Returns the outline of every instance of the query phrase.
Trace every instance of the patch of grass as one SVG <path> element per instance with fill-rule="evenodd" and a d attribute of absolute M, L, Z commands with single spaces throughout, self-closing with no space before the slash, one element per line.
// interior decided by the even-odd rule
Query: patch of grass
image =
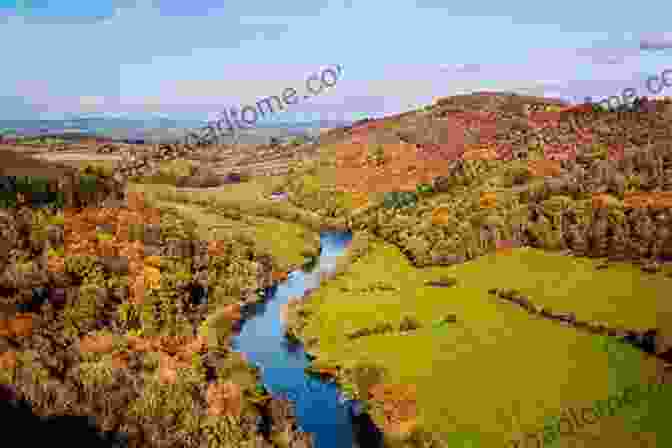
<path fill-rule="evenodd" d="M 386 380 L 392 383 L 417 385 L 419 424 L 434 433 L 441 433 L 450 446 L 466 446 L 499 447 L 523 433 L 539 430 L 549 416 L 559 415 L 562 409 L 585 407 L 633 384 L 654 382 L 659 363 L 634 350 L 627 356 L 618 356 L 601 348 L 596 337 L 528 314 L 519 308 L 493 298 L 486 293 L 489 288 L 506 286 L 523 291 L 535 299 L 557 304 L 561 308 L 608 322 L 648 327 L 660 323 L 660 312 L 670 308 L 661 295 L 663 281 L 644 276 L 636 268 L 623 266 L 620 274 L 598 276 L 585 262 L 529 249 L 514 250 L 508 257 L 486 256 L 458 266 L 415 269 L 395 247 L 375 241 L 371 251 L 350 267 L 349 271 L 316 290 L 303 308 L 311 316 L 299 336 L 304 340 L 314 337 L 319 341 L 315 348 L 320 358 L 346 366 L 372 360 L 387 370 Z M 634 442 L 636 435 L 624 430 L 624 421 L 635 418 L 625 410 L 618 415 L 601 419 L 584 432 L 599 433 L 601 438 L 590 442 L 596 447 L 639 446 Z M 376 322 L 398 322 L 406 315 L 413 315 L 422 328 L 402 336 L 397 333 L 372 334 L 349 341 L 348 330 L 369 327 Z M 398 290 L 368 294 L 365 301 L 357 291 L 365 288 L 372 278 L 397 286 Z M 444 274 L 461 279 L 453 288 L 423 288 L 425 281 L 440 278 Z M 432 324 L 438 317 L 454 314 L 460 318 L 434 331 Z M 662 429 L 651 423 L 657 416 L 642 416 L 641 427 Z M 556 446 L 570 446 L 574 439 L 568 436 Z M 487 397 L 487 405 L 476 398 Z"/>

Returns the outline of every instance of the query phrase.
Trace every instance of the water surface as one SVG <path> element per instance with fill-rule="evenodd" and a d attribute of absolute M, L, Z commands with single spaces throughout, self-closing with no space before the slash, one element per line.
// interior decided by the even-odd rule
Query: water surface
<path fill-rule="evenodd" d="M 315 448 L 333 448 L 374 447 L 369 443 L 362 443 L 360 433 L 359 415 L 353 424 L 351 414 L 353 403 L 342 400 L 334 383 L 326 383 L 305 374 L 304 370 L 309 364 L 302 346 L 289 344 L 284 336 L 284 326 L 280 319 L 281 306 L 294 296 L 302 297 L 307 288 L 316 289 L 319 285 L 321 272 L 328 272 L 335 269 L 336 258 L 344 252 L 352 237 L 350 233 L 338 232 L 323 232 L 321 236 L 322 250 L 318 264 L 312 272 L 308 273 L 297 271 L 290 273 L 288 280 L 280 284 L 271 291 L 272 295 L 265 303 L 253 305 L 252 316 L 243 323 L 240 333 L 233 341 L 234 349 L 245 353 L 250 362 L 260 367 L 262 381 L 274 395 L 286 394 L 295 404 L 297 422 L 303 431 L 315 434 Z"/>

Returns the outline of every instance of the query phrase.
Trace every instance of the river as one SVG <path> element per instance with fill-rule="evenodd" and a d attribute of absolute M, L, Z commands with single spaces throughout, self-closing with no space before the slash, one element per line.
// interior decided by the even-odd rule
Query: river
<path fill-rule="evenodd" d="M 349 232 L 324 232 L 320 234 L 322 248 L 318 263 L 311 272 L 295 271 L 290 273 L 288 279 L 273 288 L 267 301 L 253 305 L 247 312 L 239 334 L 233 340 L 233 349 L 244 353 L 250 362 L 260 368 L 261 380 L 273 395 L 285 395 L 294 402 L 297 421 L 302 430 L 315 435 L 315 448 L 374 448 L 380 444 L 380 435 L 368 416 L 358 412 L 358 403 L 342 400 L 335 383 L 325 382 L 307 375 L 304 370 L 309 364 L 303 348 L 300 344 L 289 344 L 284 335 L 284 326 L 280 318 L 281 307 L 293 296 L 303 297 L 305 290 L 319 287 L 320 273 L 335 270 L 336 258 L 343 253 L 352 237 Z"/>

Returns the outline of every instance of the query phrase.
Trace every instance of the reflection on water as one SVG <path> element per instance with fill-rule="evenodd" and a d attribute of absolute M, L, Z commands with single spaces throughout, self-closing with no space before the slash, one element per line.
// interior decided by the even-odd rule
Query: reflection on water
<path fill-rule="evenodd" d="M 309 363 L 301 344 L 288 342 L 284 336 L 284 328 L 280 319 L 280 308 L 291 297 L 302 297 L 308 291 L 319 287 L 321 274 L 334 271 L 337 257 L 342 254 L 351 239 L 351 233 L 327 232 L 321 234 L 322 251 L 316 268 L 309 273 L 298 271 L 290 273 L 289 278 L 274 289 L 268 301 L 248 306 L 245 311 L 246 319 L 238 336 L 233 339 L 233 348 L 245 353 L 250 362 L 260 367 L 261 380 L 274 395 L 283 394 L 295 403 L 297 421 L 304 431 L 315 434 L 315 448 L 351 448 L 356 447 L 377 448 L 369 439 L 365 444 L 355 442 L 371 427 L 363 426 L 361 417 L 355 418 L 353 425 L 351 404 L 339 399 L 338 389 L 333 382 L 324 382 L 305 374 L 304 369 Z"/>

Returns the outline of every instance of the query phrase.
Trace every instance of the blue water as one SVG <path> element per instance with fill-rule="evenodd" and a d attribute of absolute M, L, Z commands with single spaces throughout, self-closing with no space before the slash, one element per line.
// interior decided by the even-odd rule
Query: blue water
<path fill-rule="evenodd" d="M 334 383 L 326 383 L 305 374 L 304 369 L 309 363 L 300 344 L 294 345 L 289 344 L 284 336 L 284 326 L 280 319 L 281 306 L 292 296 L 302 296 L 307 288 L 318 288 L 320 280 L 320 272 L 327 272 L 335 268 L 336 257 L 342 254 L 346 246 L 351 240 L 351 233 L 326 232 L 321 234 L 322 250 L 318 264 L 312 272 L 308 273 L 297 271 L 291 273 L 287 281 L 279 284 L 268 301 L 253 306 L 252 316 L 243 322 L 240 334 L 233 339 L 234 349 L 245 353 L 249 361 L 260 367 L 262 381 L 274 395 L 284 394 L 295 403 L 297 422 L 302 431 L 315 434 L 315 448 L 350 448 L 361 446 L 355 442 L 354 428 L 349 409 L 354 403 L 342 400 Z"/>

